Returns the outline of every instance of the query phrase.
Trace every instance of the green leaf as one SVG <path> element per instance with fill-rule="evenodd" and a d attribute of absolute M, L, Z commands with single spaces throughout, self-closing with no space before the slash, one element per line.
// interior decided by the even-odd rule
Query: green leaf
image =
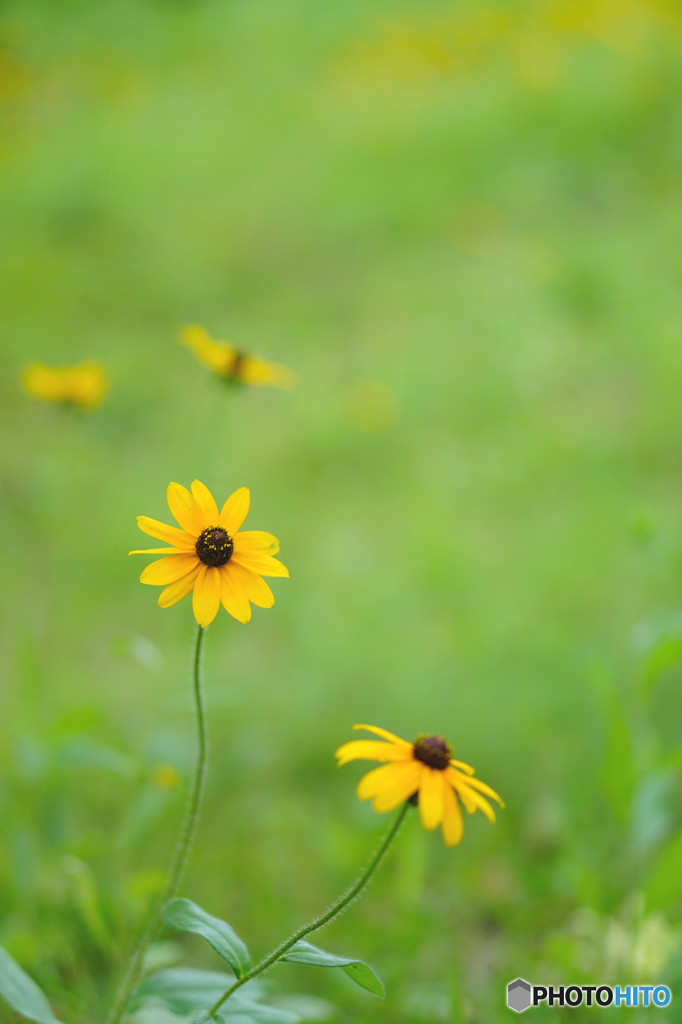
<path fill-rule="evenodd" d="M 215 1003 L 236 980 L 232 973 L 186 968 L 169 968 L 158 971 L 146 978 L 133 994 L 131 1001 L 131 1009 L 138 1009 L 151 1004 L 162 1007 L 176 1014 L 180 1015 L 201 1009 L 205 1009 Z M 250 981 L 242 989 L 248 996 L 257 999 L 262 995 L 263 988 L 259 981 Z"/>
<path fill-rule="evenodd" d="M 640 623 L 636 628 L 634 634 L 635 647 L 641 656 L 641 667 L 639 675 L 639 685 L 640 695 L 644 698 L 648 698 L 657 682 L 668 672 L 677 666 L 682 658 L 682 616 L 679 611 L 669 610 Z"/>
<path fill-rule="evenodd" d="M 130 1021 L 130 1024 L 197 1024 L 196 1014 L 186 1015 L 179 1016 L 166 1010 L 163 1006 L 149 1004 L 143 1008 L 133 1012 L 133 1015 L 125 1019 Z"/>
<path fill-rule="evenodd" d="M 305 993 L 292 993 L 282 994 L 278 993 L 276 999 L 277 1007 L 297 1014 L 308 1024 L 321 1024 L 332 1019 L 338 1021 L 338 1014 L 334 1005 L 325 999 Z"/>
<path fill-rule="evenodd" d="M 183 1014 L 209 1006 L 217 1001 L 224 992 L 235 982 L 233 973 L 200 970 L 188 968 L 173 968 L 160 970 L 146 978 L 133 994 L 131 1001 L 131 1008 L 135 1009 L 151 1002 L 177 1014 Z"/>
<path fill-rule="evenodd" d="M 606 748 L 602 773 L 602 785 L 610 802 L 613 813 L 623 822 L 627 820 L 630 810 L 636 782 L 636 774 L 633 737 L 630 723 L 619 707 L 614 703 L 608 714 Z"/>
<path fill-rule="evenodd" d="M 678 834 L 662 847 L 644 887 L 644 891 L 647 909 L 651 911 L 657 911 L 664 910 L 682 896 L 682 873 L 679 868 L 682 861 L 682 834 Z"/>
<path fill-rule="evenodd" d="M 655 683 L 670 669 L 680 662 L 682 655 L 682 639 L 678 636 L 665 636 L 660 638 L 647 654 L 642 670 L 642 685 L 646 692 L 650 691 Z"/>
<path fill-rule="evenodd" d="M 74 856 L 66 856 L 64 860 L 64 871 L 71 884 L 71 890 L 72 902 L 79 911 L 82 919 L 94 943 L 107 954 L 111 949 L 112 941 L 102 913 L 95 876 L 89 865 Z"/>
<path fill-rule="evenodd" d="M 206 1006 L 218 1000 L 223 993 L 234 983 L 234 975 L 223 972 L 211 972 L 186 968 L 163 969 L 145 979 L 132 995 L 131 1008 L 137 1008 L 151 1001 L 176 1014 L 184 1014 Z"/>
<path fill-rule="evenodd" d="M 305 941 L 301 940 L 294 945 L 281 961 L 330 968 L 340 967 L 354 982 L 371 993 L 381 998 L 385 995 L 383 984 L 370 966 L 361 960 L 341 957 L 324 951 Z"/>
<path fill-rule="evenodd" d="M 22 1017 L 43 1024 L 59 1024 L 52 1011 L 46 997 L 36 984 L 22 969 L 4 949 L 0 948 L 0 995 L 9 1006 Z"/>
<path fill-rule="evenodd" d="M 228 963 L 239 979 L 249 970 L 251 963 L 247 948 L 228 923 L 207 914 L 201 907 L 186 899 L 180 898 L 172 901 L 164 908 L 163 917 L 166 924 L 181 932 L 198 934 L 208 941 L 215 951 Z"/>
<path fill-rule="evenodd" d="M 214 1015 L 214 1019 L 221 1022 L 225 1020 L 229 1024 L 299 1024 L 302 1018 L 294 1012 L 269 1006 L 249 1000 L 235 993 Z"/>
<path fill-rule="evenodd" d="M 208 1015 L 208 1008 L 216 1002 L 234 982 L 234 975 L 221 972 L 213 972 L 184 968 L 161 970 L 149 977 L 138 987 L 131 1001 L 131 1008 L 137 1020 L 145 1021 L 145 1015 L 156 1009 L 166 1010 L 183 1022 L 190 1013 L 193 1024 L 205 1024 L 226 1021 L 230 1024 L 297 1024 L 302 1019 L 297 1013 L 264 1005 L 257 1001 L 263 994 L 263 986 L 257 982 L 248 982 L 239 993 L 235 993 L 211 1019 Z M 197 1019 L 196 1010 L 203 1011 Z"/>

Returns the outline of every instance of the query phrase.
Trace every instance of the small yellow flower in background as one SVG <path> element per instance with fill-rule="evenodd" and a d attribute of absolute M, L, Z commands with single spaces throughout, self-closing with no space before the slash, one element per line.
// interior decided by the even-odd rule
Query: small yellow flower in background
<path fill-rule="evenodd" d="M 77 406 L 84 409 L 94 409 L 100 406 L 109 388 L 103 367 L 96 362 L 85 362 L 79 365 L 71 367 L 50 367 L 41 363 L 31 363 L 23 370 L 22 383 L 24 391 L 31 396 L 40 400 Z"/>
<path fill-rule="evenodd" d="M 181 334 L 181 343 L 189 348 L 200 362 L 212 370 L 215 374 L 229 382 L 257 386 L 270 386 L 285 389 L 291 389 L 296 385 L 297 377 L 293 371 L 286 367 L 243 352 L 226 342 L 213 340 L 205 329 L 195 325 L 188 325 L 183 328 Z"/>
<path fill-rule="evenodd" d="M 152 774 L 152 781 L 157 788 L 170 791 L 175 789 L 179 786 L 181 779 L 180 773 L 171 763 L 160 763 L 154 767 Z"/>
<path fill-rule="evenodd" d="M 383 729 L 363 724 L 353 726 L 374 733 L 386 741 L 356 740 L 345 743 L 335 752 L 339 767 L 358 759 L 390 762 L 370 771 L 360 781 L 356 791 L 361 800 L 373 800 L 374 810 L 386 813 L 412 797 L 417 797 L 421 821 L 424 829 L 433 830 L 440 825 L 445 844 L 451 848 L 460 842 L 464 828 L 459 800 L 470 814 L 480 809 L 491 822 L 495 822 L 495 812 L 483 793 L 504 807 L 503 801 L 491 787 L 474 777 L 474 769 L 466 763 L 453 759 L 451 748 L 442 737 L 435 735 L 420 735 L 412 744 Z"/>
<path fill-rule="evenodd" d="M 275 598 L 262 577 L 289 577 L 285 566 L 273 556 L 279 551 L 279 541 L 272 534 L 261 531 L 240 531 L 250 505 L 250 492 L 245 486 L 234 492 L 219 511 L 210 491 L 196 479 L 189 490 L 177 483 L 170 483 L 167 490 L 168 505 L 180 528 L 169 526 L 145 516 L 137 516 L 138 527 L 145 533 L 172 546 L 170 547 L 133 551 L 129 554 L 161 554 L 165 556 L 149 564 L 139 577 L 142 583 L 164 587 L 157 602 L 163 608 L 173 606 L 192 592 L 194 616 L 201 627 L 208 626 L 214 619 L 221 604 L 234 618 L 246 624 L 251 618 L 251 603 L 262 608 L 271 608 Z"/>

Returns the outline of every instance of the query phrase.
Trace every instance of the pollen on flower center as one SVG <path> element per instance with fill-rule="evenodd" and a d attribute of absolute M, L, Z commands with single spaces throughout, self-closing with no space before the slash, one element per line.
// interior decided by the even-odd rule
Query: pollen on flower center
<path fill-rule="evenodd" d="M 452 754 L 451 748 L 443 738 L 437 735 L 428 736 L 420 735 L 413 745 L 413 757 L 432 768 L 443 770 L 448 767 Z"/>
<path fill-rule="evenodd" d="M 234 551 L 234 543 L 230 534 L 223 528 L 218 525 L 204 529 L 197 540 L 195 548 L 197 556 L 206 565 L 213 567 L 219 567 L 226 564 L 230 559 Z"/>

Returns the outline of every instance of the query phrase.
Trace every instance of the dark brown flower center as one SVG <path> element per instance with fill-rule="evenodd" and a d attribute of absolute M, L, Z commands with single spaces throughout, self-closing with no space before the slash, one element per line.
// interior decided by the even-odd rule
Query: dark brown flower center
<path fill-rule="evenodd" d="M 413 757 L 432 768 L 443 770 L 448 767 L 452 754 L 451 748 L 443 738 L 437 735 L 426 736 L 421 734 L 413 744 Z"/>
<path fill-rule="evenodd" d="M 244 363 L 247 358 L 246 353 L 238 350 L 233 353 L 231 353 L 224 370 L 225 376 L 228 380 L 234 383 L 241 383 L 241 373 Z"/>
<path fill-rule="evenodd" d="M 230 534 L 223 528 L 219 526 L 204 528 L 197 541 L 195 548 L 197 556 L 206 565 L 213 567 L 218 567 L 228 563 L 234 551 L 234 543 Z"/>

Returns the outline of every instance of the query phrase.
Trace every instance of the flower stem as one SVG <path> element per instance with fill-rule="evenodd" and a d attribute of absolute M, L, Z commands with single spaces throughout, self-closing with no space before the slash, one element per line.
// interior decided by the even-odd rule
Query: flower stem
<path fill-rule="evenodd" d="M 115 1005 L 109 1024 L 119 1024 L 124 1015 L 128 1001 L 140 977 L 146 952 L 157 936 L 161 926 L 161 917 L 164 906 L 176 895 L 186 868 L 198 822 L 199 812 L 207 767 L 207 756 L 208 750 L 206 724 L 201 688 L 201 653 L 205 628 L 198 626 L 193 659 L 193 685 L 196 713 L 198 746 L 195 771 L 186 811 L 177 843 L 168 871 L 164 887 L 150 915 L 145 929 L 132 957 Z"/>
<path fill-rule="evenodd" d="M 258 964 L 235 982 L 210 1009 L 208 1018 L 213 1018 L 214 1014 L 237 989 L 273 965 L 283 957 L 291 947 L 306 936 L 329 922 L 362 893 L 398 832 L 410 804 L 406 801 L 384 839 L 372 857 L 368 865 L 348 890 L 344 893 L 324 912 L 316 917 L 310 922 L 300 927 L 295 933 L 285 940 Z"/>

